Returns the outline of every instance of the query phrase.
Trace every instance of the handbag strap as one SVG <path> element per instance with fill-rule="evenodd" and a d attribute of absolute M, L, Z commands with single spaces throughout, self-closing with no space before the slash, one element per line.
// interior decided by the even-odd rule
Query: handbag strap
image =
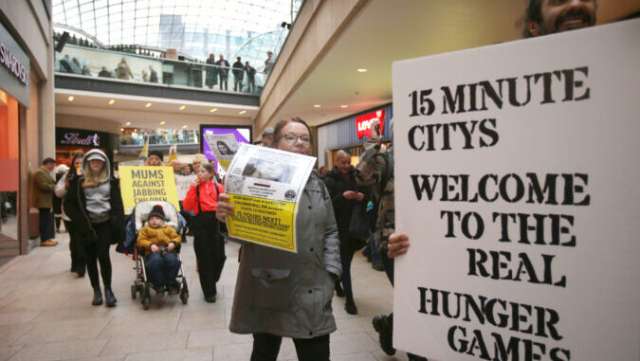
<path fill-rule="evenodd" d="M 200 184 L 197 185 L 196 190 L 197 201 L 199 213 L 203 213 L 202 212 L 200 201 L 200 189 L 199 191 Z M 216 183 L 214 181 L 213 183 L 216 190 L 217 198 L 218 199 L 219 197 L 219 190 Z"/>

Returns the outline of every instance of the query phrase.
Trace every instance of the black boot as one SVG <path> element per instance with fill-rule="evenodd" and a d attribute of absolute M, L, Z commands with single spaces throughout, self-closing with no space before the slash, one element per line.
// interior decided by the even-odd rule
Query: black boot
<path fill-rule="evenodd" d="M 344 292 L 340 284 L 340 281 L 336 281 L 335 284 L 335 286 L 336 296 L 341 297 L 341 298 L 345 296 Z"/>
<path fill-rule="evenodd" d="M 94 296 L 92 301 L 92 305 L 96 306 L 101 305 L 103 304 L 103 300 L 102 293 L 100 289 L 101 288 L 95 288 L 94 291 Z"/>
<path fill-rule="evenodd" d="M 116 304 L 117 300 L 114 295 L 112 289 L 109 287 L 105 287 L 106 306 L 109 307 L 114 307 Z"/>
<path fill-rule="evenodd" d="M 357 315 L 358 311 L 354 301 L 353 296 L 352 294 L 346 294 L 346 298 L 345 309 L 347 313 L 353 315 Z"/>
<path fill-rule="evenodd" d="M 393 314 L 387 316 L 375 316 L 372 322 L 375 330 L 379 335 L 379 341 L 380 345 L 383 350 L 387 355 L 392 356 L 397 352 L 393 347 L 392 343 L 393 335 L 393 319 L 392 321 Z"/>

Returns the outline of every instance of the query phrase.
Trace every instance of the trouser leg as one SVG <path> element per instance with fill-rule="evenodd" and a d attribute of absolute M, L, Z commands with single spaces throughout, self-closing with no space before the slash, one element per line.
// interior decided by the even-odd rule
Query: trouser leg
<path fill-rule="evenodd" d="M 100 267 L 101 274 L 105 288 L 111 288 L 112 272 L 112 267 L 110 259 L 109 251 L 111 243 L 112 235 L 110 224 L 109 222 L 93 225 L 98 235 L 98 239 L 96 243 L 96 252 Z"/>
<path fill-rule="evenodd" d="M 385 247 L 385 249 L 381 249 L 379 252 L 380 258 L 385 268 L 385 272 L 386 272 L 388 278 L 392 285 L 394 284 L 394 259 L 390 259 L 387 255 L 388 251 Z"/>
<path fill-rule="evenodd" d="M 214 276 L 214 251 L 213 238 L 199 229 L 196 232 L 194 242 L 194 248 L 196 256 L 198 274 L 202 290 L 205 297 L 216 295 L 216 284 Z"/>
<path fill-rule="evenodd" d="M 330 342 L 329 335 L 326 335 L 310 339 L 293 339 L 299 361 L 329 361 L 330 355 Z"/>
<path fill-rule="evenodd" d="M 44 242 L 53 238 L 52 234 L 50 233 L 53 227 L 51 223 L 53 222 L 51 210 L 50 208 L 39 208 L 39 217 L 40 215 L 39 223 L 39 227 L 41 242 Z"/>
<path fill-rule="evenodd" d="M 253 349 L 250 361 L 276 361 L 280 348 L 282 340 L 280 336 L 264 333 L 253 334 Z"/>
<path fill-rule="evenodd" d="M 342 274 L 341 279 L 345 295 L 353 295 L 352 288 L 350 269 L 354 253 L 350 250 L 345 251 L 341 250 L 340 255 L 342 267 Z"/>
<path fill-rule="evenodd" d="M 149 281 L 153 284 L 153 287 L 157 289 L 162 287 L 165 283 L 164 273 L 163 266 L 163 259 L 161 255 L 157 253 L 150 253 L 147 257 L 145 265 L 146 269 L 146 273 Z"/>
<path fill-rule="evenodd" d="M 164 255 L 164 279 L 166 284 L 175 284 L 177 275 L 180 268 L 181 262 L 174 253 L 168 253 Z"/>
<path fill-rule="evenodd" d="M 96 245 L 97 242 L 91 242 L 85 244 L 84 249 L 84 254 L 87 267 L 87 273 L 88 273 L 91 285 L 94 290 L 99 290 L 100 288 L 98 268 L 97 264 L 98 260 Z"/>

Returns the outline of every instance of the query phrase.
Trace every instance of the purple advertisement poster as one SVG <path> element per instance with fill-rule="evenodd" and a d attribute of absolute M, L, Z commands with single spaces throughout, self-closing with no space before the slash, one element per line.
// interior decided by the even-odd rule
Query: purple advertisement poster
<path fill-rule="evenodd" d="M 203 135 L 210 134 L 216 135 L 225 134 L 233 134 L 238 142 L 238 147 L 242 143 L 251 144 L 252 134 L 252 128 L 249 126 L 235 126 L 213 125 L 200 125 L 200 143 L 202 152 L 209 161 L 214 164 L 217 171 L 221 170 L 217 160 L 210 148 L 208 143 Z"/>

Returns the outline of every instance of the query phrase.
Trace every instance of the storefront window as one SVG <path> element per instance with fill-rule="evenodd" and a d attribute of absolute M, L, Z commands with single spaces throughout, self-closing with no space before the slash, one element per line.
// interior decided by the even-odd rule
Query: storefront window
<path fill-rule="evenodd" d="M 0 88 L 0 171 L 3 175 L 0 178 L 0 209 L 1 213 L 0 230 L 0 242 L 8 240 L 18 240 L 17 204 L 19 187 L 19 131 L 18 102 Z"/>

